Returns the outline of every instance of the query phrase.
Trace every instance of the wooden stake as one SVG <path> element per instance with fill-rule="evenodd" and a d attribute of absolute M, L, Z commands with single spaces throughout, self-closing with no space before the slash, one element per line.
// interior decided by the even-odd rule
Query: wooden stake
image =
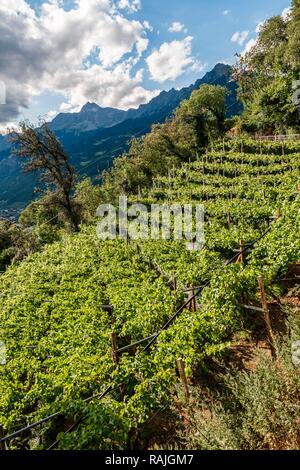
<path fill-rule="evenodd" d="M 115 332 L 113 332 L 109 334 L 110 339 L 112 348 L 112 358 L 114 363 L 117 368 L 119 364 L 119 357 L 117 351 L 117 336 Z M 119 386 L 119 391 L 122 401 L 125 395 L 125 384 L 123 383 L 122 382 Z"/>
<path fill-rule="evenodd" d="M 8 450 L 6 443 L 7 442 L 2 442 L 4 443 L 0 443 L 0 451 L 3 450 Z M 5 433 L 2 426 L 0 426 L 0 438 L 3 438 L 5 435 Z"/>
<path fill-rule="evenodd" d="M 173 281 L 173 287 L 174 291 L 177 291 L 177 278 L 175 273 L 174 272 Z"/>
<path fill-rule="evenodd" d="M 271 346 L 272 354 L 275 355 L 275 337 L 272 328 L 269 312 L 268 306 L 267 304 L 265 290 L 263 278 L 262 276 L 259 276 L 258 281 L 263 311 L 265 324 L 266 324 L 267 332 L 269 341 Z"/>
<path fill-rule="evenodd" d="M 237 263 L 241 262 L 242 263 L 246 262 L 245 261 L 245 251 L 244 253 L 245 245 L 244 240 L 240 240 L 240 253 L 238 258 L 237 259 Z"/>
<path fill-rule="evenodd" d="M 118 365 L 119 360 L 117 352 L 117 337 L 115 332 L 113 332 L 109 334 L 110 339 L 112 348 L 112 357 L 113 361 L 116 366 Z"/>
<path fill-rule="evenodd" d="M 192 312 L 196 312 L 197 308 L 196 303 L 196 298 L 194 297 L 195 293 L 194 287 L 192 284 L 190 287 L 191 289 L 188 293 L 188 299 L 192 299 L 191 300 L 189 304 L 189 310 Z"/>
<path fill-rule="evenodd" d="M 185 364 L 182 358 L 178 358 L 180 359 L 177 359 L 177 365 L 180 377 L 181 382 L 183 387 L 186 401 L 189 401 L 190 394 L 189 391 L 187 379 L 185 369 Z"/>

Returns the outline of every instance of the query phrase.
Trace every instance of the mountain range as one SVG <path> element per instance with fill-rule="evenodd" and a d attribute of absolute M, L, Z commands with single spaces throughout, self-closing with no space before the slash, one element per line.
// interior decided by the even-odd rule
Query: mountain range
<path fill-rule="evenodd" d="M 191 86 L 177 90 L 163 91 L 147 104 L 142 105 L 137 109 L 130 109 L 126 111 L 113 108 L 103 108 L 94 103 L 88 103 L 77 113 L 59 113 L 49 125 L 51 129 L 56 135 L 69 155 L 71 162 L 80 174 L 94 178 L 111 166 L 113 158 L 127 150 L 131 139 L 146 134 L 154 123 L 161 123 L 171 116 L 182 100 L 188 99 L 193 91 L 197 89 L 203 84 L 212 84 L 226 86 L 231 93 L 227 98 L 227 117 L 241 114 L 242 106 L 237 100 L 237 85 L 232 78 L 232 70 L 230 66 L 218 63 L 213 69 Z M 19 162 L 11 153 L 7 136 L 0 136 L 0 175 L 1 179 L 0 210 L 11 208 L 21 209 L 34 198 L 34 189 L 38 179 L 38 175 L 24 175 Z"/>

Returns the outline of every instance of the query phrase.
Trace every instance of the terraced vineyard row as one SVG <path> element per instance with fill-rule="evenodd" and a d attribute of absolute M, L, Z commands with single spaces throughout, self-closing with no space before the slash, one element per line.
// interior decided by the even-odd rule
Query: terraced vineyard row
<path fill-rule="evenodd" d="M 122 241 L 99 241 L 94 227 L 83 228 L 82 232 L 46 248 L 44 252 L 34 255 L 20 265 L 11 268 L 0 279 L 0 339 L 6 344 L 7 364 L 0 367 L 0 423 L 7 434 L 59 410 L 63 416 L 8 441 L 10 448 L 46 448 L 60 435 L 59 447 L 66 449 L 109 449 L 126 448 L 133 433 L 159 409 L 171 403 L 177 378 L 175 370 L 178 356 L 185 360 L 188 377 L 203 366 L 209 357 L 217 356 L 226 350 L 233 333 L 246 327 L 247 321 L 240 301 L 245 296 L 253 303 L 257 303 L 257 277 L 262 274 L 268 289 L 286 271 L 288 264 L 297 261 L 300 255 L 299 218 L 299 166 L 300 146 L 293 145 L 294 152 L 280 157 L 238 154 L 229 152 L 208 154 L 207 159 L 189 164 L 170 172 L 170 177 L 157 179 L 152 190 L 141 190 L 139 201 L 149 204 L 166 202 L 204 202 L 206 217 L 206 244 L 202 251 L 187 251 L 184 243 L 179 241 L 148 241 L 127 243 Z M 155 346 L 147 354 L 141 353 L 142 345 L 122 355 L 117 368 L 112 360 L 109 333 L 115 331 L 119 347 L 156 333 L 185 300 L 184 290 L 192 284 L 198 286 L 210 281 L 197 300 L 197 311 L 191 313 L 187 307 L 159 337 Z M 270 231 L 247 256 L 247 263 L 225 264 L 235 252 L 242 238 L 246 244 L 260 237 L 273 219 Z M 114 384 L 112 392 L 103 399 L 83 403 L 83 398 L 103 392 L 110 383 Z M 82 420 L 73 432 L 63 434 L 75 417 Z M 269 143 L 263 149 L 273 149 Z"/>

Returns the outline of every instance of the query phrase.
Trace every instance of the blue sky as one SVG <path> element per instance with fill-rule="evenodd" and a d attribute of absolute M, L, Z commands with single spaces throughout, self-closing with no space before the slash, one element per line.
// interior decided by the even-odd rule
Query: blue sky
<path fill-rule="evenodd" d="M 77 5 L 71 0 L 0 0 L 0 38 L 6 37 L 0 45 L 0 78 L 7 86 L 7 107 L 0 106 L 0 129 L 7 124 L 25 118 L 35 121 L 39 115 L 51 117 L 61 111 L 78 111 L 85 102 L 94 101 L 103 106 L 111 106 L 126 109 L 147 102 L 160 91 L 189 85 L 209 71 L 217 62 L 234 63 L 234 53 L 240 53 L 257 38 L 257 25 L 274 14 L 281 14 L 290 4 L 289 0 L 252 0 L 248 2 L 237 0 L 137 0 L 76 0 Z"/>

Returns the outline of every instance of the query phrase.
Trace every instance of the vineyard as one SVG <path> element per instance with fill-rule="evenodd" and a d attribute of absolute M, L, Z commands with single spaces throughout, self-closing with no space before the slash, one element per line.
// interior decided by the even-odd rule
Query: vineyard
<path fill-rule="evenodd" d="M 203 203 L 205 210 L 205 245 L 201 251 L 188 251 L 182 241 L 99 241 L 94 226 L 84 226 L 79 234 L 68 236 L 10 268 L 0 278 L 0 340 L 6 344 L 6 364 L 0 365 L 0 431 L 11 438 L 2 440 L 2 445 L 10 449 L 125 449 L 133 445 L 136 434 L 158 411 L 169 407 L 178 389 L 177 358 L 183 359 L 187 381 L 207 367 L 208 359 L 221 356 L 228 348 L 233 334 L 251 327 L 251 315 L 242 305 L 261 306 L 257 279 L 262 276 L 267 296 L 281 293 L 278 281 L 287 271 L 289 265 L 300 259 L 299 210 L 300 143 L 262 142 L 235 139 L 217 143 L 211 150 L 179 168 L 171 168 L 167 177 L 156 178 L 151 189 L 141 188 L 139 196 L 131 196 L 130 200 L 150 205 L 154 203 Z M 125 346 L 145 340 L 129 348 Z M 30 429 L 25 428 L 42 420 Z"/>

